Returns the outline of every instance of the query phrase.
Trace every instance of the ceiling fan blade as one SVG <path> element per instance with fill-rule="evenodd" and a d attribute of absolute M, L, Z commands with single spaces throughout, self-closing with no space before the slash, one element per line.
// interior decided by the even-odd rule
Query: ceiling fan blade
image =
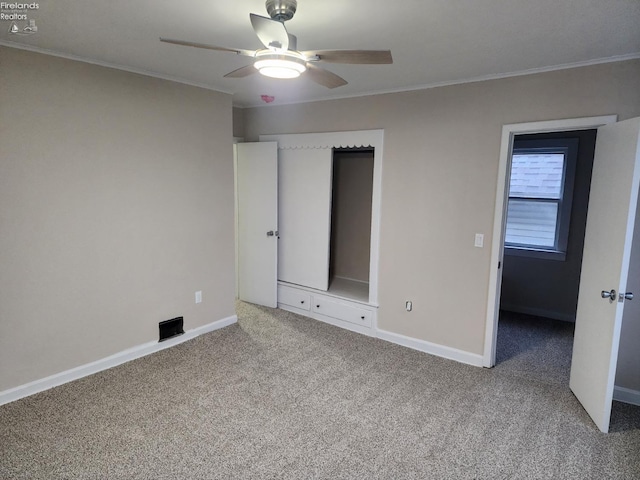
<path fill-rule="evenodd" d="M 390 50 L 315 50 L 313 51 L 300 52 L 311 61 L 316 62 L 334 63 L 341 64 L 393 64 L 392 56 Z"/>
<path fill-rule="evenodd" d="M 286 29 L 283 23 L 279 21 L 253 14 L 250 14 L 250 18 L 252 26 L 260 40 L 264 44 L 266 48 L 272 47 L 287 50 L 289 46 L 289 37 Z"/>
<path fill-rule="evenodd" d="M 230 52 L 245 56 L 254 57 L 256 52 L 255 51 L 240 49 L 234 49 L 206 44 L 199 43 L 187 41 L 179 40 L 160 37 L 161 42 L 169 43 L 179 45 L 188 46 L 205 49 L 220 51 Z"/>
<path fill-rule="evenodd" d="M 258 72 L 258 71 L 253 64 L 249 64 L 251 65 L 244 66 L 224 75 L 224 77 L 229 78 L 242 78 L 253 74 Z"/>
<path fill-rule="evenodd" d="M 330 89 L 342 86 L 347 84 L 348 82 L 341 77 L 329 71 L 309 63 L 306 64 L 307 68 L 306 75 L 308 76 L 315 82 Z"/>

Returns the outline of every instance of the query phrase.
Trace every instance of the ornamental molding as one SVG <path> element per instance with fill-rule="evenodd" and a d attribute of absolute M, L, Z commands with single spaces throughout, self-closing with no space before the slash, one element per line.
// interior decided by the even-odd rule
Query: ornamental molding
<path fill-rule="evenodd" d="M 325 133 L 287 134 L 264 135 L 260 135 L 260 141 L 277 141 L 279 150 L 313 149 L 354 148 L 367 148 L 382 149 L 384 130 L 363 130 L 361 131 L 331 132 Z"/>

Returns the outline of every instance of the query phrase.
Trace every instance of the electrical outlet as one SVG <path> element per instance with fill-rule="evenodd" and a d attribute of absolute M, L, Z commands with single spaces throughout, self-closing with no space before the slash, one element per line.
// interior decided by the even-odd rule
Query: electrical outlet
<path fill-rule="evenodd" d="M 197 304 L 202 303 L 202 291 L 196 291 L 195 294 L 195 303 Z"/>
<path fill-rule="evenodd" d="M 406 301 L 406 302 L 405 306 L 407 311 L 412 311 L 412 301 Z"/>

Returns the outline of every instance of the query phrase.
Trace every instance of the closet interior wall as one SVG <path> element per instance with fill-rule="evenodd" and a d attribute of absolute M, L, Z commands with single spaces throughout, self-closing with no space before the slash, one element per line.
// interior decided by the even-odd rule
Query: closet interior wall
<path fill-rule="evenodd" d="M 333 168 L 330 255 L 330 277 L 329 292 L 367 301 L 369 293 L 369 284 L 373 179 L 374 151 L 370 149 L 335 149 L 333 153 Z"/>

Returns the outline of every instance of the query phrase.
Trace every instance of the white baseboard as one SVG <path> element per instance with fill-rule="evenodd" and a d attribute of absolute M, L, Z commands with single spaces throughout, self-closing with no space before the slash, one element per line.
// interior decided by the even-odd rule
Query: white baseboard
<path fill-rule="evenodd" d="M 383 330 L 377 328 L 377 314 L 372 314 L 372 326 L 368 327 L 354 324 L 327 316 L 279 303 L 278 308 L 320 321 L 358 333 L 379 338 L 386 341 L 426 353 L 460 362 L 474 366 L 483 367 L 483 356 L 478 354 L 474 354 L 449 347 L 436 344 Z"/>
<path fill-rule="evenodd" d="M 378 338 L 403 346 L 426 353 L 456 361 L 474 366 L 483 367 L 483 356 L 479 354 L 474 354 L 464 351 L 445 346 L 440 345 L 406 336 L 378 329 L 376 333 Z"/>
<path fill-rule="evenodd" d="M 640 391 L 636 390 L 629 389 L 624 387 L 615 386 L 614 389 L 613 399 L 617 401 L 634 405 L 640 406 Z"/>
<path fill-rule="evenodd" d="M 228 326 L 237 322 L 237 316 L 233 315 L 215 322 L 196 328 L 187 331 L 182 335 L 160 342 L 154 341 L 136 346 L 99 360 L 83 365 L 7 390 L 0 392 L 0 406 L 34 394 L 93 374 L 150 354 L 169 348 L 192 339 L 196 337 Z"/>
<path fill-rule="evenodd" d="M 544 309 L 528 307 L 524 307 L 501 304 L 501 310 L 530 315 L 542 317 L 551 319 L 575 323 L 575 315 L 557 312 L 555 311 Z"/>

